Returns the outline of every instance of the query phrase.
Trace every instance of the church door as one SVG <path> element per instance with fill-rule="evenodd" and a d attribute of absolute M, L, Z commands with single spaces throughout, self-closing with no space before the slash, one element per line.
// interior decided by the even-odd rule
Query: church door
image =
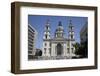
<path fill-rule="evenodd" d="M 63 48 L 61 44 L 59 42 L 57 45 L 57 56 L 62 54 Z"/>

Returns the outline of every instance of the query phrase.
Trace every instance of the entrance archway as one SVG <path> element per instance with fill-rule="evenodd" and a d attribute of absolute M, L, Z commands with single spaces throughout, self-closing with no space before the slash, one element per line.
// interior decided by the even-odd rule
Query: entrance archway
<path fill-rule="evenodd" d="M 62 54 L 63 48 L 61 44 L 59 42 L 57 45 L 57 56 L 63 55 Z"/>

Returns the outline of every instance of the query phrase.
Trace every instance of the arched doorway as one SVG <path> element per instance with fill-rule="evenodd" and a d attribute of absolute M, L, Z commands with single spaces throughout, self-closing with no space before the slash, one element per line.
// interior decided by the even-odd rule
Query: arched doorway
<path fill-rule="evenodd" d="M 61 44 L 59 42 L 57 45 L 57 56 L 62 55 L 63 48 Z"/>

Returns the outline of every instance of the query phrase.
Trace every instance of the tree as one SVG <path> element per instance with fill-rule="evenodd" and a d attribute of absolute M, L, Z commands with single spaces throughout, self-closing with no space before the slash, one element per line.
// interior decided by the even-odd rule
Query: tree
<path fill-rule="evenodd" d="M 77 53 L 79 49 L 80 45 L 79 43 L 76 43 L 72 45 L 75 47 L 75 53 Z"/>
<path fill-rule="evenodd" d="M 76 55 L 80 55 L 81 58 L 88 57 L 88 52 L 87 41 L 86 41 L 82 43 L 81 44 L 77 43 L 74 45 L 75 49 L 75 53 Z"/>
<path fill-rule="evenodd" d="M 42 50 L 38 49 L 37 50 L 35 54 L 35 56 L 42 56 Z"/>

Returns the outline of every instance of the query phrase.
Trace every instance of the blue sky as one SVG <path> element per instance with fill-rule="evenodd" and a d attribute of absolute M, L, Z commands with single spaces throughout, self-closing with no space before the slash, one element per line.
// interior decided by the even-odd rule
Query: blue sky
<path fill-rule="evenodd" d="M 47 20 L 49 19 L 50 23 L 51 32 L 51 36 L 54 37 L 54 33 L 58 25 L 58 22 L 61 21 L 64 28 L 65 36 L 67 39 L 68 35 L 68 25 L 70 20 L 72 20 L 72 23 L 74 27 L 75 34 L 75 38 L 76 42 L 80 42 L 80 31 L 82 27 L 88 19 L 87 17 L 82 17 L 68 16 L 52 16 L 48 15 L 50 16 L 40 15 L 28 15 L 28 24 L 32 25 L 37 31 L 38 33 L 35 47 L 38 48 L 42 49 L 43 40 L 44 30 L 45 25 Z"/>

